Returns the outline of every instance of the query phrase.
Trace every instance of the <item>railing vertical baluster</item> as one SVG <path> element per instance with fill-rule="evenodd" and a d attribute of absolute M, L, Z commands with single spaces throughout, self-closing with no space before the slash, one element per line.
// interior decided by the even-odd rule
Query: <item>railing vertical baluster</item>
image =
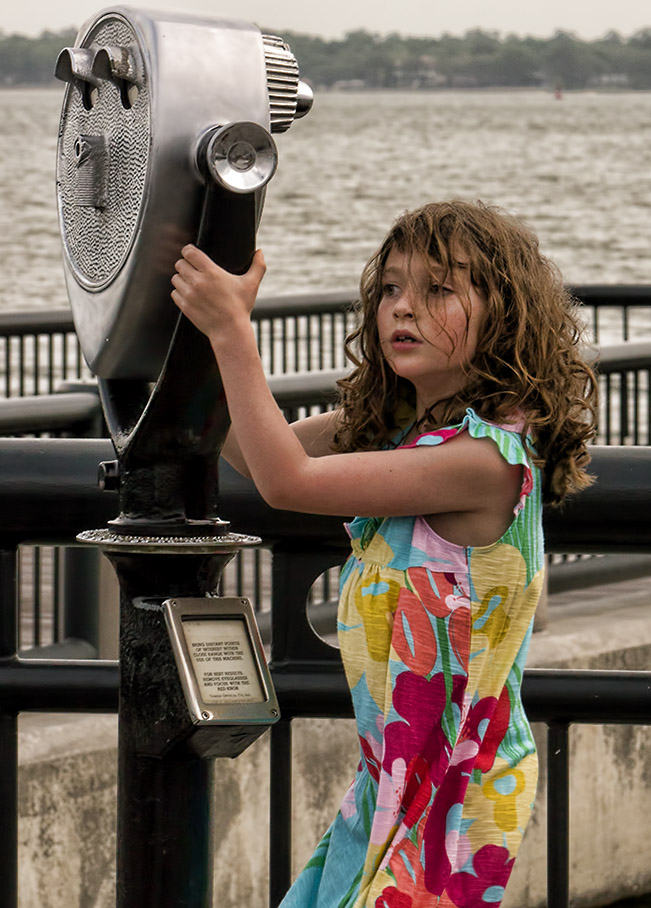
<path fill-rule="evenodd" d="M 11 374 L 10 337 L 6 336 L 3 339 L 5 375 L 5 397 L 10 397 L 11 393 Z"/>
<path fill-rule="evenodd" d="M 19 339 L 19 396 L 24 396 L 25 392 L 25 336 L 21 335 Z"/>
<path fill-rule="evenodd" d="M 559 722 L 551 722 L 548 727 L 547 816 L 547 882 L 548 904 L 554 908 L 569 908 L 569 727 L 567 723 Z"/>
<path fill-rule="evenodd" d="M 292 797 L 291 724 L 290 720 L 281 718 L 271 729 L 270 738 L 270 806 L 269 871 L 269 908 L 276 908 L 279 904 L 287 891 L 291 882 L 291 831 Z"/>
<path fill-rule="evenodd" d="M 37 396 L 40 392 L 40 361 L 39 338 L 39 334 L 34 334 L 32 338 L 33 350 L 33 394 Z"/>
<path fill-rule="evenodd" d="M 628 410 L 629 404 L 629 389 L 628 385 L 629 373 L 622 371 L 620 374 L 620 435 L 619 444 L 625 444 L 629 433 L 629 414 Z"/>
<path fill-rule="evenodd" d="M 280 318 L 280 338 L 282 354 L 282 369 L 283 373 L 287 373 L 288 369 L 288 329 L 291 319 L 287 318 Z"/>
<path fill-rule="evenodd" d="M 323 585 L 322 598 L 324 602 L 328 601 L 331 596 L 331 571 L 327 570 L 323 575 Z"/>
<path fill-rule="evenodd" d="M 48 393 L 52 393 L 54 390 L 54 334 L 47 334 L 48 355 L 47 386 Z"/>
<path fill-rule="evenodd" d="M 65 379 L 68 377 L 68 335 L 64 333 L 65 334 L 60 335 L 61 339 L 61 362 L 62 378 Z"/>
<path fill-rule="evenodd" d="M 625 305 L 622 310 L 623 324 L 623 340 L 628 342 L 629 338 L 629 306 Z"/>
<path fill-rule="evenodd" d="M 41 646 L 41 561 L 42 549 L 38 546 L 34 546 L 32 550 L 33 554 L 32 576 L 33 582 L 33 596 L 32 600 L 33 618 L 33 647 Z"/>
<path fill-rule="evenodd" d="M 0 879 L 2 883 L 2 903 L 5 908 L 17 908 L 17 867 L 18 857 L 17 838 L 18 834 L 17 813 L 18 740 L 17 711 L 0 712 L 0 812 L 2 816 L 2 833 L 0 837 Z M 1 549 L 0 557 L 0 659 L 9 659 L 15 656 L 18 647 L 17 632 L 17 592 L 17 549 Z"/>
<path fill-rule="evenodd" d="M 305 318 L 305 340 L 306 360 L 305 367 L 307 371 L 312 371 L 313 367 L 313 350 L 312 352 L 313 338 L 312 334 L 313 328 L 313 317 L 308 313 Z"/>
<path fill-rule="evenodd" d="M 6 396 L 11 397 L 13 392 L 12 383 L 12 379 L 14 378 L 13 359 L 12 338 L 8 337 L 7 340 L 7 352 L 6 365 L 7 373 L 5 377 L 6 385 Z"/>
<path fill-rule="evenodd" d="M 632 391 L 633 401 L 633 444 L 637 446 L 640 444 L 640 434 L 639 430 L 640 422 L 639 403 L 640 405 L 639 384 L 640 372 L 637 370 L 632 373 L 632 379 L 633 387 Z"/>
<path fill-rule="evenodd" d="M 61 547 L 57 546 L 52 549 L 52 563 L 53 577 L 52 602 L 53 642 L 57 643 L 62 641 L 61 599 L 61 563 L 64 555 L 64 551 Z"/>
<path fill-rule="evenodd" d="M 293 318 L 294 332 L 294 371 L 301 371 L 310 367 L 306 364 L 309 360 L 309 335 L 303 343 L 303 347 L 307 346 L 306 357 L 301 356 L 301 347 L 300 328 L 303 320 L 299 315 Z"/>

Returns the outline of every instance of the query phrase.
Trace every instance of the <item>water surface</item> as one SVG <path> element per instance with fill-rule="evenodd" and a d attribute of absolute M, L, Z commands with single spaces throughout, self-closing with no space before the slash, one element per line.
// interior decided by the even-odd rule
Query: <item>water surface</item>
<path fill-rule="evenodd" d="M 526 218 L 539 234 L 544 251 L 557 262 L 569 283 L 651 283 L 649 236 L 651 224 L 651 93 L 569 93 L 560 101 L 542 91 L 508 92 L 370 93 L 318 93 L 312 113 L 277 138 L 280 157 L 279 171 L 270 184 L 259 237 L 269 268 L 264 284 L 265 295 L 356 288 L 362 266 L 397 215 L 430 199 L 460 197 L 496 203 Z M 3 268 L 0 309 L 66 307 L 56 207 L 54 167 L 62 89 L 32 90 L 0 90 L 0 252 Z"/>

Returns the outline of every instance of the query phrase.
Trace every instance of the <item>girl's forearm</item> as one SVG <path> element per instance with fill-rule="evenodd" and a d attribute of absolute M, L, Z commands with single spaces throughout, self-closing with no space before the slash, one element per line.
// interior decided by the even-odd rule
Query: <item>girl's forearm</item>
<path fill-rule="evenodd" d="M 301 473 L 310 460 L 302 445 L 289 426 L 271 394 L 260 359 L 251 322 L 243 319 L 239 323 L 235 323 L 228 332 L 211 335 L 211 344 L 219 366 L 233 429 L 242 455 L 259 492 L 268 503 L 281 508 L 286 502 L 287 489 L 291 488 L 295 493 L 299 491 Z"/>

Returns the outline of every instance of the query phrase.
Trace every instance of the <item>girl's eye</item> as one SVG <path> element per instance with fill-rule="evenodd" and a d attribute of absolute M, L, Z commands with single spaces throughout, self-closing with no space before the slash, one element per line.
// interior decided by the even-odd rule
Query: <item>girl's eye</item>
<path fill-rule="evenodd" d="M 391 297 L 396 296 L 399 292 L 399 287 L 395 284 L 387 283 L 382 286 L 382 293 L 383 297 Z"/>
<path fill-rule="evenodd" d="M 430 287 L 430 293 L 435 296 L 444 295 L 448 295 L 454 293 L 454 291 L 451 287 L 434 283 Z"/>

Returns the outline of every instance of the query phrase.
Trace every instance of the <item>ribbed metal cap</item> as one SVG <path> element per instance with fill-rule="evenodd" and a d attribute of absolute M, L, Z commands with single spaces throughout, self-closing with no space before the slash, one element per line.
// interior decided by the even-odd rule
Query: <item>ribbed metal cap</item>
<path fill-rule="evenodd" d="M 299 85 L 299 70 L 297 62 L 290 48 L 280 37 L 269 35 L 263 35 L 268 90 L 270 105 L 271 133 L 280 133 L 286 131 L 291 125 L 296 116 Z"/>

